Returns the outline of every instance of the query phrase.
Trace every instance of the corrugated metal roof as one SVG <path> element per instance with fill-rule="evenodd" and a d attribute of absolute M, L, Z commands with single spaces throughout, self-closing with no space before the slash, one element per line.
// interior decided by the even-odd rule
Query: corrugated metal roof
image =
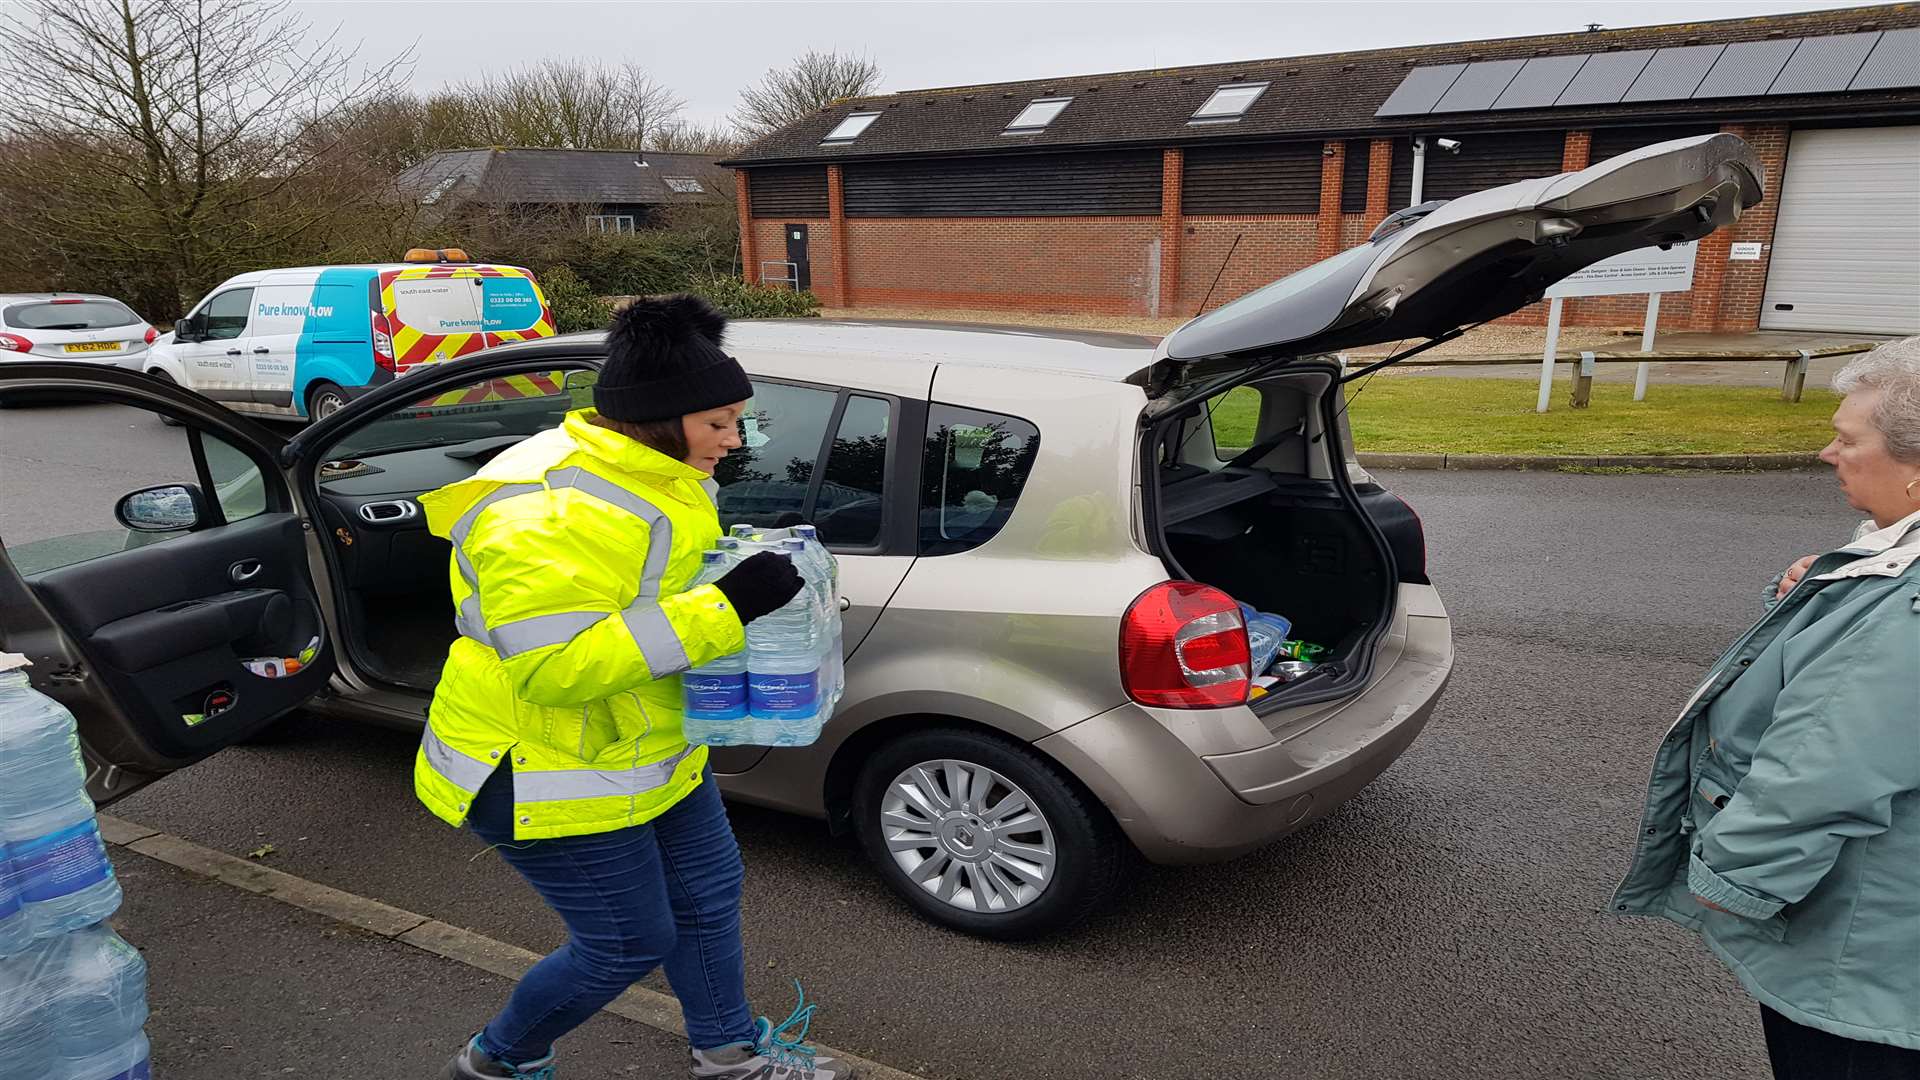
<path fill-rule="evenodd" d="M 639 155 L 630 150 L 584 150 L 528 148 L 489 148 L 439 151 L 408 170 L 395 181 L 401 189 L 429 206 L 471 201 L 492 204 L 671 204 L 732 200 L 732 175 L 711 156 L 649 152 Z M 697 179 L 704 190 L 697 192 L 672 190 L 666 182 L 669 177 Z"/>
<path fill-rule="evenodd" d="M 1513 59 L 1827 35 L 1920 26 L 1920 4 L 1901 4 L 1636 28 L 1395 48 L 902 92 L 844 102 L 766 136 L 724 163 L 740 165 L 1024 149 L 1211 142 L 1291 135 L 1338 136 L 1432 129 L 1433 119 L 1421 116 L 1375 118 L 1374 113 L 1415 67 Z M 1846 103 L 1847 110 L 1920 111 L 1920 90 L 1770 97 L 1763 100 L 1671 101 L 1548 109 L 1513 108 L 1448 118 L 1456 126 L 1565 126 L 1588 123 L 1630 123 L 1754 114 L 1777 115 Z M 1193 112 L 1224 82 L 1267 81 L 1272 85 L 1236 124 L 1190 125 Z M 1002 134 L 1009 121 L 1034 98 L 1070 96 L 1075 100 L 1046 130 L 1020 135 Z M 821 139 L 849 113 L 876 109 L 882 115 L 852 143 L 822 146 Z"/>

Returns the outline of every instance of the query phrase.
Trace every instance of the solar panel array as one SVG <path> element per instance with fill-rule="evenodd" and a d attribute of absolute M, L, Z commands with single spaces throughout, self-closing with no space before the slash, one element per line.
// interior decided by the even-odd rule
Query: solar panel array
<path fill-rule="evenodd" d="M 1920 87 L 1920 27 L 1891 31 L 1589 54 L 1434 65 L 1414 68 L 1376 112 L 1381 117 L 1492 110 L 1825 93 Z"/>

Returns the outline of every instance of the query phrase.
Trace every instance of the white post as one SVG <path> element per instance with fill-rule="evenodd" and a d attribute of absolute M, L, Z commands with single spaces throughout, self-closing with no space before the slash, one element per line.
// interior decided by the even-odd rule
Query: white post
<path fill-rule="evenodd" d="M 1652 353 L 1660 305 L 1660 293 L 1650 293 L 1645 317 L 1640 352 L 1645 353 Z M 1633 401 L 1643 401 L 1646 395 L 1650 364 L 1644 360 L 1637 364 L 1635 386 Z"/>
<path fill-rule="evenodd" d="M 1427 145 L 1426 136 L 1414 136 L 1412 140 L 1413 159 L 1409 206 L 1416 206 L 1421 203 L 1423 194 L 1425 161 Z"/>
<path fill-rule="evenodd" d="M 1541 378 L 1536 412 L 1543 413 L 1548 412 L 1562 316 L 1562 298 L 1554 297 L 1550 302 L 1546 339 L 1543 355 Z"/>

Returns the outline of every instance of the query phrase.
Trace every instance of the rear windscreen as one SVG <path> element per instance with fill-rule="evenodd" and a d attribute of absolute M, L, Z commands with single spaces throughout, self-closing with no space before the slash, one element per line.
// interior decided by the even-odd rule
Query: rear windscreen
<path fill-rule="evenodd" d="M 424 334 L 435 335 L 473 333 L 481 331 L 480 308 L 481 279 L 470 276 L 457 277 L 403 278 L 395 280 L 391 287 L 394 298 L 394 314 L 402 324 Z"/>
<path fill-rule="evenodd" d="M 49 330 L 87 330 L 136 325 L 142 321 L 133 311 L 119 302 L 110 300 L 77 300 L 73 301 L 50 301 L 15 305 L 6 309 L 5 324 L 14 328 Z"/>

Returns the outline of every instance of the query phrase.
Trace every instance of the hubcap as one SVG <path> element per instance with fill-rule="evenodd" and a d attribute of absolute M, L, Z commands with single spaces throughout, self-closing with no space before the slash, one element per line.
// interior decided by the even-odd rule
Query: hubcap
<path fill-rule="evenodd" d="M 343 402 L 339 395 L 329 392 L 324 392 L 315 398 L 311 412 L 314 419 L 324 418 L 339 410 L 342 406 Z"/>
<path fill-rule="evenodd" d="M 915 884 L 948 905 L 972 912 L 1007 912 L 1037 901 L 1052 881 L 1058 857 L 1054 837 L 1044 814 L 1024 790 L 993 770 L 972 762 L 941 758 L 921 763 L 901 772 L 890 784 L 879 810 L 884 839 L 895 862 Z"/>

